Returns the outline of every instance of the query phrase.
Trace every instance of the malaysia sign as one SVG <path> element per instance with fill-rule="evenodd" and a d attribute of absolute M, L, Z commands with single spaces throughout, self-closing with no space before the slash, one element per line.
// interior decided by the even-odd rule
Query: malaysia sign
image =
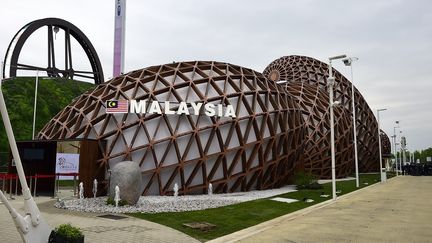
<path fill-rule="evenodd" d="M 226 105 L 209 103 L 197 102 L 172 102 L 168 101 L 160 102 L 161 101 L 130 100 L 130 102 L 127 100 L 107 100 L 106 103 L 106 113 L 134 113 L 161 114 L 194 115 L 198 115 L 203 114 L 211 117 L 215 116 L 222 117 L 230 117 L 235 118 L 236 116 L 234 108 L 232 105 Z"/>

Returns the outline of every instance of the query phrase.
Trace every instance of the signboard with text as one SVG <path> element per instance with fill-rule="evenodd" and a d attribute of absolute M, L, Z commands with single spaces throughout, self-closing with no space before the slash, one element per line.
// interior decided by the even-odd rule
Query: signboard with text
<path fill-rule="evenodd" d="M 79 173 L 79 154 L 63 153 L 57 153 L 56 158 L 56 173 Z M 60 176 L 59 179 L 64 180 L 72 180 L 74 176 Z"/>

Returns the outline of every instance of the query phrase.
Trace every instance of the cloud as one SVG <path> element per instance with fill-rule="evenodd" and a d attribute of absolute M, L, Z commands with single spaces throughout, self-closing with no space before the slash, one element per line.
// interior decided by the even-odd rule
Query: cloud
<path fill-rule="evenodd" d="M 332 0 L 328 1 L 309 0 L 305 1 L 260 0 L 212 1 L 189 0 L 185 1 L 166 0 L 134 1 L 129 0 L 127 4 L 126 53 L 125 63 L 127 71 L 174 61 L 195 60 L 219 60 L 252 68 L 260 72 L 272 61 L 282 56 L 297 54 L 310 56 L 325 61 L 331 55 L 344 54 L 360 57 L 354 67 L 354 81 L 372 109 L 386 107 L 390 109 L 382 116 L 384 129 L 392 132 L 395 119 L 402 120 L 406 135 L 413 148 L 421 149 L 432 145 L 427 134 L 432 134 L 432 113 L 428 111 L 432 105 L 430 97 L 432 70 L 429 65 L 432 61 L 432 45 L 430 41 L 432 36 L 432 1 L 377 0 L 355 1 Z M 2 2 L 0 49 L 0 54 L 4 56 L 8 43 L 19 28 L 33 20 L 52 16 L 63 18 L 78 26 L 92 41 L 102 62 L 106 78 L 111 77 L 112 65 L 114 1 L 56 1 L 52 0 L 36 1 L 27 0 L 19 1 L 6 0 Z M 30 48 L 26 53 L 30 61 L 46 55 L 42 48 Z M 351 69 L 335 61 L 335 67 L 349 78 Z M 84 57 L 78 62 L 86 62 Z"/>

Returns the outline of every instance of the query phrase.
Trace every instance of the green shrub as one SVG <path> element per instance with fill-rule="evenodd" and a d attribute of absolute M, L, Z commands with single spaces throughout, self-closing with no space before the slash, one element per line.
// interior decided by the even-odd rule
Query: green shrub
<path fill-rule="evenodd" d="M 317 182 L 317 177 L 311 174 L 312 173 L 307 173 L 303 171 L 299 171 L 295 176 L 295 183 L 297 190 L 306 189 L 313 189 L 311 190 L 321 189 L 324 187 L 323 186 Z"/>
<path fill-rule="evenodd" d="M 107 205 L 111 205 L 115 206 L 116 205 L 114 199 L 110 197 L 108 197 L 106 203 Z M 122 199 L 118 202 L 118 206 L 123 206 L 128 205 L 127 201 Z"/>
<path fill-rule="evenodd" d="M 68 223 L 69 224 L 62 224 L 55 228 L 54 233 L 55 231 L 55 234 L 59 235 L 69 240 L 74 240 L 84 236 L 83 235 L 80 229 L 76 227 L 75 227 Z"/>

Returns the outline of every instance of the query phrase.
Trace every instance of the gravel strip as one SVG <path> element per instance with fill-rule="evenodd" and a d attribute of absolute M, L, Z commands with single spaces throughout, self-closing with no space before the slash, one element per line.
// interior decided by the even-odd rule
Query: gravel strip
<path fill-rule="evenodd" d="M 174 212 L 193 211 L 220 207 L 239 203 L 258 199 L 271 197 L 282 194 L 295 191 L 295 186 L 290 185 L 281 188 L 259 191 L 242 192 L 221 194 L 205 195 L 190 195 L 174 197 L 175 196 L 141 196 L 136 205 L 117 207 L 110 205 L 106 205 L 107 197 L 87 198 L 82 200 L 78 199 L 75 199 L 56 202 L 54 206 L 60 208 L 76 211 L 103 213 L 134 213 L 138 212 L 147 213 Z"/>

